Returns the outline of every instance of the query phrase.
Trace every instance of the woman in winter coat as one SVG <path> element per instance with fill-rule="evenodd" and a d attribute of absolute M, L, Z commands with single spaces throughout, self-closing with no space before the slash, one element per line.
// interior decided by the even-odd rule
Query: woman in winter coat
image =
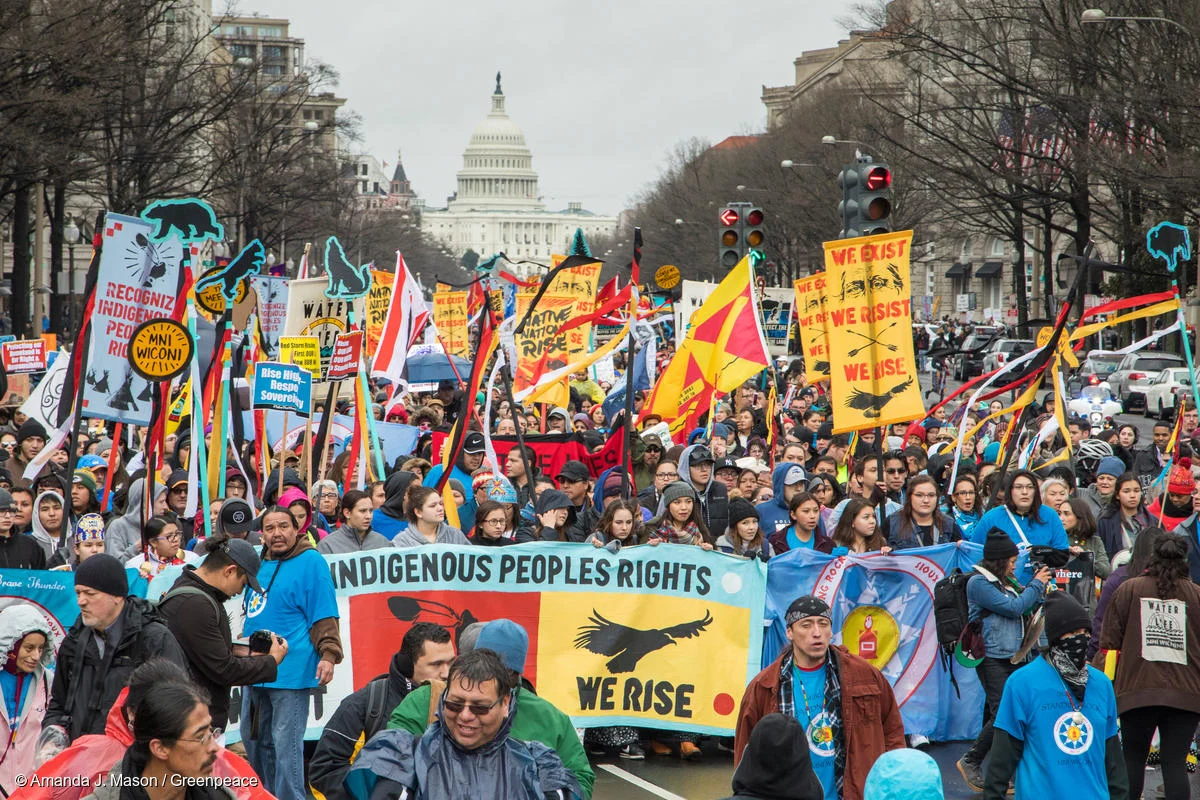
<path fill-rule="evenodd" d="M 648 543 L 654 546 L 661 543 L 697 545 L 710 550 L 714 548 L 709 540 L 710 536 L 694 490 L 691 485 L 682 481 L 675 481 L 664 488 L 658 514 L 646 524 L 650 532 Z"/>
<path fill-rule="evenodd" d="M 725 553 L 750 558 L 758 558 L 763 561 L 769 560 L 774 553 L 760 525 L 759 513 L 752 503 L 742 498 L 735 498 L 729 504 L 729 529 L 716 541 L 716 549 Z"/>
<path fill-rule="evenodd" d="M 971 577 L 967 584 L 968 617 L 971 622 L 979 621 L 984 648 L 984 658 L 976 669 L 985 693 L 985 704 L 982 730 L 972 746 L 957 763 L 957 768 L 970 788 L 979 793 L 983 790 L 982 764 L 991 748 L 993 735 L 993 724 L 1008 677 L 1024 664 L 1013 664 L 1011 658 L 1020 649 L 1025 632 L 1025 615 L 1043 600 L 1046 588 L 1052 576 L 1051 569 L 1043 566 L 1023 589 L 1013 578 L 1019 549 L 1006 532 L 994 529 L 986 538 L 981 561 L 973 567 L 978 574 Z"/>
<path fill-rule="evenodd" d="M 1110 575 L 1112 570 L 1103 542 L 1097 534 L 1097 523 L 1091 512 L 1090 504 L 1082 498 L 1069 498 L 1060 505 L 1058 511 L 1070 544 L 1069 550 L 1072 556 L 1082 555 L 1086 551 L 1093 553 L 1093 563 L 1094 575 L 1102 581 Z"/>
<path fill-rule="evenodd" d="M 1142 797 L 1146 762 L 1155 730 L 1159 733 L 1163 782 L 1167 799 L 1190 797 L 1186 758 L 1200 718 L 1200 590 L 1190 579 L 1187 559 L 1189 546 L 1184 538 L 1168 534 L 1157 539 L 1145 576 L 1131 578 L 1122 584 L 1111 600 L 1101 634 L 1101 648 L 1120 651 L 1114 682 L 1123 749 L 1129 781 L 1129 798 Z"/>
<path fill-rule="evenodd" d="M 829 553 L 834 549 L 832 539 L 825 534 L 821 517 L 823 510 L 817 496 L 806 492 L 802 492 L 793 496 L 788 505 L 790 517 L 792 524 L 778 531 L 769 538 L 769 544 L 775 556 L 793 549 L 811 549 L 818 552 Z M 815 477 L 809 484 L 824 484 Z"/>
<path fill-rule="evenodd" d="M 431 544 L 447 544 L 470 545 L 469 541 L 460 530 L 447 523 L 443 498 L 435 489 L 417 484 L 411 484 L 406 493 L 405 505 L 409 525 L 392 539 L 392 546 L 397 547 L 410 547 Z"/>
<path fill-rule="evenodd" d="M 1158 526 L 1156 522 L 1146 511 L 1143 504 L 1144 496 L 1140 480 L 1136 474 L 1128 472 L 1118 478 L 1114 492 L 1114 499 L 1105 515 L 1098 520 L 1098 534 L 1104 543 L 1106 552 L 1111 561 L 1121 551 L 1132 549 L 1139 534 L 1145 529 Z"/>
<path fill-rule="evenodd" d="M 632 501 L 616 498 L 608 502 L 594 532 L 585 540 L 595 547 L 603 547 L 614 553 L 619 552 L 621 548 L 641 544 L 643 531 L 640 507 Z"/>
<path fill-rule="evenodd" d="M 126 496 L 125 513 L 121 516 L 111 520 L 106 527 L 105 540 L 105 552 L 124 563 L 135 556 L 141 551 L 142 505 L 145 489 L 145 478 L 138 478 L 131 483 Z M 167 512 L 165 484 L 157 480 L 154 485 L 154 501 L 153 514 L 158 515 Z"/>
<path fill-rule="evenodd" d="M 0 658 L 4 659 L 0 672 L 0 692 L 3 696 L 3 703 L 0 707 L 0 720 L 6 733 L 0 745 L 0 796 L 8 796 L 25 783 L 17 783 L 17 776 L 26 777 L 35 770 L 36 747 L 49 697 L 53 674 L 49 667 L 55 656 L 55 643 L 51 627 L 46 618 L 31 605 L 20 603 L 0 610 Z"/>

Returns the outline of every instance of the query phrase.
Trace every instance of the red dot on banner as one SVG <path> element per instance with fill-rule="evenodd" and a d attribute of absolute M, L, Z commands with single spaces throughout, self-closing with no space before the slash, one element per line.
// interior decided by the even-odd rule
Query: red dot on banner
<path fill-rule="evenodd" d="M 735 704 L 733 697 L 727 693 L 721 693 L 716 695 L 713 702 L 713 706 L 716 713 L 723 716 L 727 716 L 733 712 Z"/>

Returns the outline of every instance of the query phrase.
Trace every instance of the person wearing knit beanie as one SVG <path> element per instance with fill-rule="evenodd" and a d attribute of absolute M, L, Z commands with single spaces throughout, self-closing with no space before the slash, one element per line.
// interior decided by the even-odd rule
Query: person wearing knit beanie
<path fill-rule="evenodd" d="M 759 524 L 759 513 L 755 506 L 745 499 L 738 497 L 729 502 L 729 527 L 725 534 L 718 538 L 715 548 L 723 552 L 748 557 L 757 557 L 764 561 L 768 560 L 773 554 L 770 544 L 766 540 L 765 535 Z"/>
<path fill-rule="evenodd" d="M 1146 510 L 1146 514 L 1153 520 L 1161 520 L 1161 526 L 1169 531 L 1173 531 L 1188 517 L 1193 513 L 1192 495 L 1197 484 L 1191 470 L 1191 458 L 1184 457 L 1178 459 L 1170 468 L 1167 479 L 1167 492 L 1156 499 Z"/>
<path fill-rule="evenodd" d="M 759 513 L 753 504 L 747 500 L 739 497 L 730 501 L 729 506 L 729 529 L 734 530 L 740 521 L 750 518 L 759 519 Z"/>
<path fill-rule="evenodd" d="M 999 561 L 1017 557 L 1019 553 L 1018 547 L 1004 531 L 994 528 L 988 532 L 984 545 L 982 557 L 984 561 Z"/>
<path fill-rule="evenodd" d="M 113 556 L 106 554 L 91 557 L 81 564 L 74 574 L 75 588 L 86 587 L 111 596 L 123 599 L 128 595 L 129 590 L 127 574 L 123 565 Z"/>
<path fill-rule="evenodd" d="M 1049 593 L 1044 604 L 1045 633 L 1048 644 L 1053 648 L 1063 637 L 1081 630 L 1091 633 L 1092 627 L 1091 618 L 1080 602 L 1070 593 L 1057 591 Z"/>

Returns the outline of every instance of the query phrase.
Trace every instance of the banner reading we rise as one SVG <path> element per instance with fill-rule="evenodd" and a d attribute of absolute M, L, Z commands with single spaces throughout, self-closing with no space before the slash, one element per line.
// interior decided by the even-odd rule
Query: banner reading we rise
<path fill-rule="evenodd" d="M 826 286 L 825 299 L 833 408 L 833 432 L 838 433 L 924 418 L 925 410 L 917 375 L 911 325 L 910 247 L 913 234 L 911 230 L 825 243 Z"/>

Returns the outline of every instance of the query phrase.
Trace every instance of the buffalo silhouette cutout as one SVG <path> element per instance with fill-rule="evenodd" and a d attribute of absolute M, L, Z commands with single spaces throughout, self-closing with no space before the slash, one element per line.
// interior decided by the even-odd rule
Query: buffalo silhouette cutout
<path fill-rule="evenodd" d="M 1188 261 L 1191 257 L 1191 246 L 1189 229 L 1184 226 L 1169 221 L 1165 221 L 1158 224 L 1149 230 L 1147 236 L 1147 250 L 1152 257 L 1165 261 L 1169 271 L 1174 272 L 1179 261 Z"/>
<path fill-rule="evenodd" d="M 593 613 L 589 620 L 590 624 L 581 626 L 575 641 L 575 649 L 585 649 L 595 654 L 613 657 L 605 665 L 612 674 L 632 672 L 643 657 L 668 645 L 676 644 L 676 639 L 697 637 L 714 621 L 707 609 L 705 618 L 661 629 L 642 630 L 609 621 L 593 609 Z"/>

